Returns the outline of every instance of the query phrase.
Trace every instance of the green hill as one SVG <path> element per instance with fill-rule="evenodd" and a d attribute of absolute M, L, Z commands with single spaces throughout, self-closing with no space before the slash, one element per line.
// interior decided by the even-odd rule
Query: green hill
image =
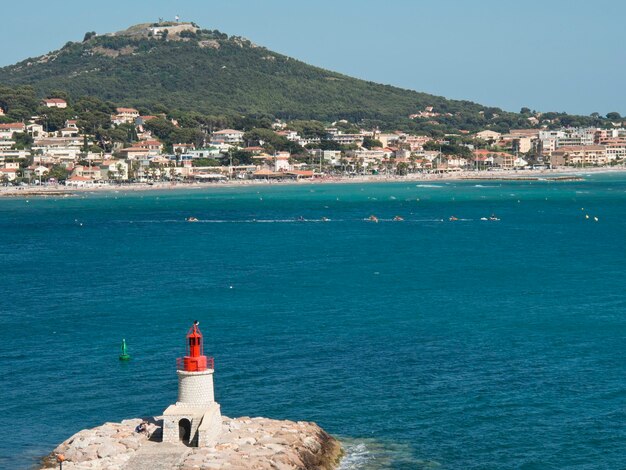
<path fill-rule="evenodd" d="M 0 69 L 0 83 L 7 85 L 32 85 L 41 96 L 63 89 L 72 97 L 91 96 L 118 103 L 151 109 L 184 109 L 213 114 L 236 113 L 261 114 L 290 118 L 310 118 L 326 120 L 341 118 L 356 120 L 364 118 L 383 119 L 405 117 L 427 106 L 435 106 L 439 112 L 471 111 L 477 113 L 485 108 L 469 102 L 448 100 L 444 98 L 360 80 L 319 68 L 255 45 L 243 38 L 227 36 L 219 32 L 191 28 L 178 34 L 170 33 L 165 40 L 150 31 L 150 25 L 137 25 L 124 32 L 92 37 L 81 43 L 71 42 L 59 50 Z"/>
<path fill-rule="evenodd" d="M 502 131 L 514 127 L 529 127 L 529 113 L 519 114 L 486 107 L 467 101 L 459 101 L 361 80 L 313 66 L 258 46 L 245 39 L 199 28 L 194 24 L 159 23 L 137 25 L 118 33 L 102 35 L 87 33 L 83 42 L 69 42 L 59 50 L 0 69 L 0 82 L 4 87 L 31 86 L 39 97 L 62 94 L 72 99 L 89 96 L 117 105 L 138 107 L 144 113 L 191 111 L 213 116 L 264 116 L 288 119 L 312 119 L 327 121 L 339 119 L 413 131 L 446 132 L 460 129 L 475 130 L 489 128 Z M 422 110 L 431 105 L 440 116 L 409 119 L 409 115 Z"/>

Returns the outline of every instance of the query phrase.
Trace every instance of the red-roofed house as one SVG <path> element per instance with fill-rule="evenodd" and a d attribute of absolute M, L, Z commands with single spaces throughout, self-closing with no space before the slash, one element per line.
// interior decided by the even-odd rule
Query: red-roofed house
<path fill-rule="evenodd" d="M 63 128 L 58 131 L 61 137 L 74 137 L 78 136 L 79 130 L 77 127 L 65 127 L 67 128 Z"/>
<path fill-rule="evenodd" d="M 10 123 L 6 124 L 0 124 L 0 139 L 6 140 L 11 139 L 14 133 L 23 133 L 27 130 L 25 124 L 21 123 Z"/>
<path fill-rule="evenodd" d="M 6 181 L 13 181 L 16 179 L 17 175 L 17 169 L 13 168 L 0 168 L 0 178 Z"/>
<path fill-rule="evenodd" d="M 139 116 L 139 111 L 133 108 L 118 107 L 116 110 L 117 115 L 112 115 L 111 118 L 112 123 L 119 125 L 120 124 L 127 123 L 131 124 L 135 122 L 135 121 Z"/>
<path fill-rule="evenodd" d="M 121 155 L 131 160 L 150 157 L 160 155 L 163 149 L 163 144 L 157 140 L 152 139 L 137 142 L 131 145 L 132 146 L 119 151 Z"/>
<path fill-rule="evenodd" d="M 65 100 L 58 98 L 47 98 L 42 101 L 45 106 L 49 108 L 60 108 L 62 109 L 67 108 L 67 103 Z"/>
<path fill-rule="evenodd" d="M 66 186 L 81 187 L 89 186 L 93 186 L 94 182 L 94 180 L 88 177 L 78 176 L 72 176 L 66 180 L 65 183 Z"/>
<path fill-rule="evenodd" d="M 176 153 L 180 153 L 184 154 L 192 150 L 195 150 L 195 145 L 192 143 L 176 143 L 178 144 L 173 144 L 173 152 Z"/>

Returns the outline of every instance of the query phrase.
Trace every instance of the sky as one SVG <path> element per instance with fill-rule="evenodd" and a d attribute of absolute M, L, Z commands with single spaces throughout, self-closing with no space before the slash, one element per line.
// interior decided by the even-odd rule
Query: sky
<path fill-rule="evenodd" d="M 160 17 L 171 21 L 178 14 L 182 21 L 194 21 L 202 27 L 248 38 L 255 43 L 314 65 L 364 79 L 457 99 L 464 99 L 513 111 L 526 107 L 539 111 L 555 111 L 582 114 L 618 112 L 626 116 L 626 37 L 623 33 L 626 4 L 623 0 L 401 0 L 110 0 L 103 1 L 65 0 L 59 3 L 47 0 L 31 0 L 27 3 L 1 2 L 0 15 L 3 19 L 0 31 L 0 67 L 57 49 L 68 41 L 80 41 L 88 30 L 103 33 L 122 30 L 133 24 L 157 21 Z"/>

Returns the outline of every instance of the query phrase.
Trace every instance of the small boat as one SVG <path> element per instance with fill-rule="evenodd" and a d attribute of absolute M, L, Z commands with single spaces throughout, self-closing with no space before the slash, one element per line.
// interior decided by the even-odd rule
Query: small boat
<path fill-rule="evenodd" d="M 122 341 L 120 353 L 119 358 L 120 361 L 126 361 L 130 360 L 130 356 L 128 353 L 126 343 L 124 338 Z"/>
<path fill-rule="evenodd" d="M 326 222 L 330 221 L 330 219 L 326 217 L 322 217 L 321 220 L 321 221 Z"/>
<path fill-rule="evenodd" d="M 198 222 L 199 220 L 195 217 L 189 217 L 185 219 L 187 222 Z"/>
<path fill-rule="evenodd" d="M 500 221 L 500 219 L 496 217 L 496 216 L 492 214 L 489 218 L 490 221 Z"/>
<path fill-rule="evenodd" d="M 376 216 L 372 215 L 367 219 L 370 221 L 376 223 L 378 223 L 379 219 Z"/>
<path fill-rule="evenodd" d="M 448 219 L 451 221 L 457 221 L 460 219 L 456 218 L 458 217 L 452 216 Z"/>
<path fill-rule="evenodd" d="M 403 220 L 405 219 L 400 216 L 395 216 L 393 219 L 393 221 L 405 221 Z"/>

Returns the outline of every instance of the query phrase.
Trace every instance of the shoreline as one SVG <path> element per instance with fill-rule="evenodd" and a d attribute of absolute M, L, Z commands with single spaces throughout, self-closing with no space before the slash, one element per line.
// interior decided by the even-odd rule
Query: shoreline
<path fill-rule="evenodd" d="M 622 173 L 626 172 L 626 167 L 612 168 L 603 168 L 594 168 L 571 169 L 567 168 L 547 170 L 525 170 L 519 171 L 509 170 L 493 172 L 487 171 L 466 171 L 442 174 L 412 174 L 404 176 L 368 175 L 348 177 L 344 176 L 302 180 L 298 181 L 272 180 L 233 180 L 225 182 L 161 183 L 132 183 L 124 185 L 111 185 L 107 184 L 90 187 L 67 187 L 63 185 L 22 187 L 0 187 L 0 198 L 47 197 L 67 197 L 88 193 L 160 191 L 199 190 L 210 188 L 227 188 L 253 186 L 289 186 L 330 184 L 391 183 L 437 181 L 549 181 L 557 182 L 562 181 L 582 180 L 582 174 Z"/>

